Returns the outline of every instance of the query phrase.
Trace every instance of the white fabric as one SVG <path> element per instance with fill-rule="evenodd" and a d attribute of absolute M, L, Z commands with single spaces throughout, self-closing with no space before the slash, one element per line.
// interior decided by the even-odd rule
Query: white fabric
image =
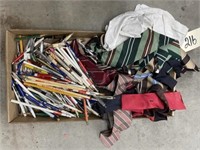
<path fill-rule="evenodd" d="M 149 28 L 158 33 L 162 34 L 179 41 L 180 44 L 183 43 L 185 37 L 188 31 L 188 28 L 177 21 L 176 21 L 170 13 L 161 9 L 149 7 L 143 4 L 138 4 L 136 7 L 135 11 L 130 11 L 120 15 L 111 20 L 106 28 L 107 28 L 104 41 L 105 43 L 103 47 L 107 50 L 112 50 L 122 43 L 130 37 L 132 37 L 136 38 L 141 37 L 141 33 L 148 29 Z"/>

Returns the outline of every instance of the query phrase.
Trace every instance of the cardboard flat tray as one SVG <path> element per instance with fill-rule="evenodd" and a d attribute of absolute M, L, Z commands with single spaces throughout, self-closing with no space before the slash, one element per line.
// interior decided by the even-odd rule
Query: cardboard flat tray
<path fill-rule="evenodd" d="M 63 30 L 42 30 L 22 29 L 12 29 L 6 31 L 6 75 L 7 79 L 6 84 L 7 84 L 6 88 L 7 104 L 8 122 L 47 122 L 45 121 L 51 122 L 55 122 L 54 120 L 48 117 L 39 117 L 35 118 L 27 116 L 28 117 L 24 117 L 19 114 L 19 106 L 16 104 L 10 102 L 10 100 L 15 98 L 14 94 L 11 88 L 11 64 L 13 60 L 16 53 L 16 43 L 15 39 L 16 35 L 34 35 L 38 34 L 53 35 L 67 35 L 71 33 L 74 33 L 72 37 L 73 38 L 83 38 L 92 37 L 96 35 L 102 34 L 102 32 L 96 31 L 83 31 Z M 63 118 L 62 116 L 61 121 L 76 121 L 83 120 L 85 119 L 77 118 L 73 119 L 67 118 Z M 89 119 L 97 119 L 97 117 L 91 116 L 90 115 Z"/>

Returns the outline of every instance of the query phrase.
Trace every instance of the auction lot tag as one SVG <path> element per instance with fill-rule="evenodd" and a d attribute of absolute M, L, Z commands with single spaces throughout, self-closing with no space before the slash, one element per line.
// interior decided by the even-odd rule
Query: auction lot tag
<path fill-rule="evenodd" d="M 187 34 L 184 41 L 183 45 L 180 47 L 186 52 L 190 51 L 200 46 L 200 28 L 198 28 L 196 29 L 191 31 L 187 33 Z"/>

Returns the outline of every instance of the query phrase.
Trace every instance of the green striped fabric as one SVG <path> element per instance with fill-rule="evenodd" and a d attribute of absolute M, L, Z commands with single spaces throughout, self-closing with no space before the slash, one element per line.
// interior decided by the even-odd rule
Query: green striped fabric
<path fill-rule="evenodd" d="M 106 69 L 111 67 L 120 68 L 124 66 L 132 66 L 131 69 L 134 65 L 134 70 L 141 70 L 147 66 L 149 62 L 153 57 L 155 61 L 156 60 L 155 68 L 160 70 L 166 61 L 167 61 L 172 58 L 182 62 L 185 66 L 185 69 L 196 70 L 198 71 L 198 67 L 192 62 L 190 58 L 180 47 L 178 42 L 177 41 L 166 36 L 155 32 L 149 29 L 147 30 L 141 34 L 141 38 L 130 38 L 120 45 L 115 49 L 111 51 L 105 51 L 101 45 L 102 45 L 103 38 L 104 34 L 100 37 L 96 37 L 91 40 L 87 45 L 87 47 L 93 51 L 100 61 L 99 63 L 102 69 Z M 101 38 L 102 40 L 99 39 Z"/>
<path fill-rule="evenodd" d="M 157 51 L 159 47 L 162 47 L 166 45 L 172 41 L 174 41 L 174 40 L 163 35 L 157 33 L 149 29 L 142 33 L 141 38 L 130 38 L 120 45 L 115 49 L 112 51 L 104 51 L 101 55 L 101 63 L 104 65 L 115 67 L 119 68 L 127 65 L 132 64 L 142 58 L 153 52 Z"/>
<path fill-rule="evenodd" d="M 171 41 L 171 42 L 164 46 L 159 47 L 158 50 L 150 54 L 145 57 L 140 59 L 140 60 L 135 62 L 132 68 L 134 67 L 136 70 L 141 70 L 147 67 L 152 59 L 155 61 L 156 60 L 154 71 L 157 69 L 159 70 L 163 67 L 164 63 L 170 59 L 174 59 L 180 61 L 183 65 L 185 70 L 189 69 L 190 70 L 199 71 L 199 70 L 195 63 L 190 59 L 189 55 L 180 48 L 179 44 L 175 41 Z M 134 66 L 138 66 L 139 66 L 138 69 Z"/>

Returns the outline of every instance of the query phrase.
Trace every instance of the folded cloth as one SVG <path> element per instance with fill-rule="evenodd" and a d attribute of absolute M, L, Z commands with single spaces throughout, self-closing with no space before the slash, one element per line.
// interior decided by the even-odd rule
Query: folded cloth
<path fill-rule="evenodd" d="M 107 29 L 105 36 L 104 44 L 104 48 L 109 51 L 109 50 L 113 50 L 118 46 L 125 41 L 130 37 L 134 38 L 138 38 L 141 37 L 141 33 L 145 31 L 148 27 L 149 28 L 158 33 L 162 34 L 179 41 L 180 44 L 182 44 L 186 35 L 188 31 L 188 28 L 184 25 L 174 19 L 172 15 L 168 12 L 161 9 L 148 7 L 147 5 L 142 4 L 138 4 L 136 7 L 135 11 L 130 11 L 120 15 L 116 17 L 110 21 L 108 26 L 106 27 Z"/>

